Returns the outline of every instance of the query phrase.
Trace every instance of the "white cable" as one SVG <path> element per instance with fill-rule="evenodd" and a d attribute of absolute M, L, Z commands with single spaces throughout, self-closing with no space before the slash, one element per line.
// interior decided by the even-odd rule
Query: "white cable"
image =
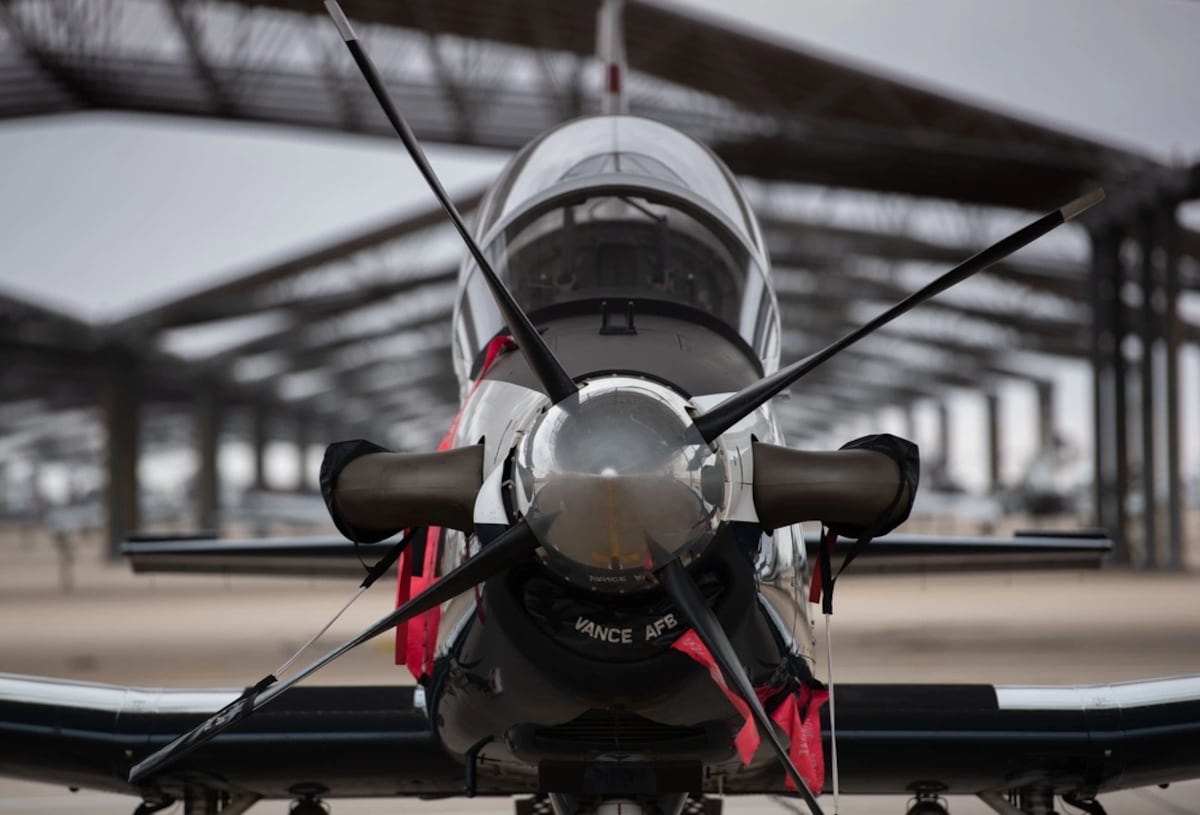
<path fill-rule="evenodd" d="M 824 613 L 826 638 L 827 672 L 827 678 L 830 728 L 831 738 L 833 797 L 834 801 L 833 810 L 833 815 L 837 815 L 839 811 L 839 799 L 840 795 L 838 755 L 836 727 L 835 690 L 832 651 L 831 614 Z"/>
<path fill-rule="evenodd" d="M 332 625 L 339 619 L 360 596 L 366 590 L 367 586 L 361 586 L 355 593 L 330 620 L 274 673 L 275 678 L 281 678 L 297 659 L 310 647 L 327 632 Z"/>

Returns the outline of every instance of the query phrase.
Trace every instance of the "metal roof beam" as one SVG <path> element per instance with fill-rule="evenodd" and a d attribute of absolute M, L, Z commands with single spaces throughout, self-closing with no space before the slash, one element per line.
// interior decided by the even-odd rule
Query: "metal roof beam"
<path fill-rule="evenodd" d="M 316 250 L 304 253 L 264 269 L 229 280 L 131 316 L 115 324 L 112 329 L 119 334 L 143 334 L 150 331 L 211 321 L 245 314 L 245 297 L 265 286 L 295 277 L 324 265 L 345 259 L 350 256 L 446 223 L 444 212 L 438 207 L 430 207 L 380 227 L 370 229 Z M 463 213 L 474 210 L 482 196 L 482 189 L 456 199 L 456 204 Z"/>
<path fill-rule="evenodd" d="M 206 89 L 212 103 L 218 113 L 224 116 L 234 115 L 236 108 L 231 93 L 219 80 L 209 61 L 204 54 L 201 42 L 200 25 L 196 19 L 197 15 L 188 11 L 192 6 L 185 7 L 183 0 L 167 0 L 166 6 L 186 49 L 193 70 Z"/>
<path fill-rule="evenodd" d="M 843 227 L 798 222 L 768 215 L 761 222 L 771 258 L 778 265 L 798 265 L 854 255 L 896 260 L 919 261 L 954 265 L 976 253 L 978 248 L 945 246 L 910 236 Z M 991 267 L 980 277 L 991 277 L 1077 301 L 1086 301 L 1088 271 L 1083 265 L 1061 264 L 1028 260 L 1007 260 Z"/>
<path fill-rule="evenodd" d="M 79 72 L 69 69 L 59 58 L 59 54 L 43 46 L 38 40 L 36 33 L 30 31 L 26 24 L 14 10 L 12 2 L 2 2 L 0 6 L 0 22 L 9 33 L 13 41 L 19 44 L 27 57 L 66 94 L 74 99 L 84 108 L 95 107 L 102 99 L 95 89 Z M 56 8 L 33 9 L 45 17 L 48 11 L 52 10 L 58 15 L 82 13 L 79 3 L 68 7 L 64 4 L 54 4 Z"/>
<path fill-rule="evenodd" d="M 1036 208 L 1060 204 L 1087 182 L 1099 178 L 1122 182 L 1159 165 L 1136 155 L 935 94 L 885 76 L 850 67 L 754 33 L 650 3 L 630 2 L 624 10 L 627 48 L 634 81 L 653 90 L 634 98 L 635 109 L 703 137 L 739 172 L 762 178 L 788 179 Z M 594 54 L 594 5 L 505 0 L 481 5 L 475 0 L 424 0 L 403 4 L 347 0 L 350 17 L 373 25 L 381 38 L 419 29 L 459 37 L 477 49 L 492 70 L 514 55 L 536 59 L 537 48 L 587 59 Z M 223 112 L 210 93 L 195 94 L 194 70 L 183 74 L 166 57 L 111 59 L 89 53 L 90 64 L 105 72 L 104 104 L 123 108 L 289 122 L 317 127 L 355 127 L 322 90 L 322 79 L 283 59 L 238 75 L 238 111 Z M 406 106 L 422 107 L 411 116 L 417 135 L 504 147 L 517 147 L 560 118 L 561 103 L 541 92 L 499 87 L 491 69 L 452 82 L 464 99 L 487 102 L 489 116 L 474 110 L 471 132 L 463 136 L 461 116 L 443 102 L 444 83 L 415 71 L 387 78 Z M 231 0 L 220 7 L 270 8 L 299 33 L 325 23 L 316 12 L 299 14 L 292 0 Z M 362 129 L 385 134 L 387 124 L 377 114 L 364 119 Z M 277 98 L 278 87 L 290 81 L 289 98 Z M 885 102 L 863 105 L 864 98 Z"/>
<path fill-rule="evenodd" d="M 920 313 L 928 316 L 949 314 L 977 321 L 999 331 L 1015 332 L 1022 336 L 1028 350 L 1033 350 L 1044 344 L 1049 353 L 1065 353 L 1070 356 L 1078 356 L 1090 353 L 1089 339 L 1090 315 L 1087 323 L 1083 322 L 1002 312 L 955 303 L 936 301 L 923 305 Z M 862 302 L 865 293 L 886 303 L 898 302 L 912 293 L 888 282 L 856 275 L 822 275 L 819 284 L 811 291 L 790 291 L 784 286 L 778 292 L 779 301 L 799 305 L 818 302 L 827 304 L 831 301 L 843 303 Z M 789 275 L 813 275 L 809 272 L 790 270 L 778 276 L 784 279 Z M 914 323 L 910 318 L 905 325 Z"/>
<path fill-rule="evenodd" d="M 448 312 L 439 311 L 401 325 L 391 325 L 356 334 L 349 334 L 298 348 L 281 348 L 270 353 L 280 353 L 285 363 L 285 369 L 264 379 L 267 383 L 297 372 L 330 367 L 336 364 L 335 358 L 338 353 L 357 346 L 364 349 L 379 341 L 394 340 L 406 336 L 414 337 L 435 331 L 449 340 Z M 378 358 L 367 355 L 371 359 Z"/>
<path fill-rule="evenodd" d="M 309 349 L 325 346 L 331 348 L 342 347 L 338 338 L 328 336 L 331 331 L 337 332 L 331 320 L 338 317 L 344 322 L 353 321 L 353 315 L 346 317 L 348 313 L 368 306 L 377 305 L 384 299 L 429 286 L 446 285 L 454 281 L 455 272 L 443 269 L 426 276 L 371 285 L 359 291 L 337 293 L 326 297 L 294 300 L 280 308 L 293 316 L 293 321 L 284 328 L 246 341 L 214 355 L 205 361 L 217 364 L 229 364 L 239 357 L 274 352 L 286 353 L 293 347 Z M 436 309 L 431 315 L 449 319 L 450 310 Z M 417 324 L 427 324 L 429 316 L 419 315 Z"/>

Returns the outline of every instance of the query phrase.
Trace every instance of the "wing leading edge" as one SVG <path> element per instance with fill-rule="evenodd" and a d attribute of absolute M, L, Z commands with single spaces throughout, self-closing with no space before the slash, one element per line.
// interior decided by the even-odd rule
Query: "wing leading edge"
<path fill-rule="evenodd" d="M 233 540 L 198 536 L 139 538 L 125 544 L 122 551 L 136 573 L 170 572 L 204 574 L 232 574 L 320 577 L 362 577 L 365 572 L 359 556 L 370 564 L 387 553 L 392 541 L 356 545 L 340 537 L 301 537 Z M 882 572 L 892 574 L 907 572 L 1098 568 L 1113 546 L 1103 533 L 1044 533 L 1022 533 L 1010 538 L 892 534 L 872 540 L 854 566 L 855 573 Z M 811 534 L 805 538 L 810 560 L 816 557 L 821 537 Z M 853 546 L 854 540 L 839 538 L 833 554 L 839 559 Z"/>
<path fill-rule="evenodd" d="M 269 798 L 293 798 L 296 785 L 314 785 L 329 797 L 441 796 L 462 794 L 463 770 L 437 743 L 413 687 L 300 687 L 153 780 L 156 787 L 178 799 L 186 788 L 212 789 Z M 241 690 L 149 689 L 0 674 L 0 774 L 32 780 L 137 795 L 142 792 L 127 782 L 130 767 L 238 696 Z M 494 791 L 481 773 L 478 786 L 481 793 Z"/>
<path fill-rule="evenodd" d="M 908 573 L 1083 569 L 1099 569 L 1112 550 L 1112 542 L 1103 531 L 1052 531 L 1019 532 L 1012 537 L 895 534 L 873 539 L 864 549 L 852 568 L 855 574 L 874 573 L 894 574 Z M 855 546 L 855 540 L 838 537 L 831 554 L 840 560 Z M 816 557 L 821 545 L 821 536 L 809 534 L 804 538 L 810 562 Z"/>
<path fill-rule="evenodd" d="M 842 792 L 857 794 L 912 792 L 918 785 L 950 794 L 974 794 L 1040 785 L 1062 794 L 1074 792 L 1086 799 L 1102 793 L 1142 786 L 1166 784 L 1200 777 L 1200 675 L 1092 686 L 903 685 L 839 685 L 837 690 L 839 756 Z M 782 775 L 771 789 L 732 786 L 734 792 L 783 792 Z M 828 721 L 824 718 L 825 748 L 829 753 Z"/>
<path fill-rule="evenodd" d="M 1028 686 L 847 684 L 838 687 L 839 746 L 842 790 L 849 793 L 905 794 L 916 784 L 937 785 L 947 793 L 976 793 L 1039 784 L 1088 796 L 1121 789 L 1200 777 L 1200 675 L 1109 685 L 1056 687 Z M 325 797 L 462 796 L 464 771 L 439 745 L 412 687 L 299 687 L 153 780 L 160 789 L 177 797 L 187 788 L 201 787 L 267 798 L 291 798 L 299 785 L 319 785 Z M 140 795 L 126 780 L 130 766 L 238 695 L 239 691 L 141 689 L 0 674 L 0 775 Z M 532 778 L 479 772 L 479 794 L 514 795 L 536 791 Z M 761 776 L 724 779 L 724 791 L 735 794 L 785 792 L 781 772 L 774 781 L 762 782 Z"/>

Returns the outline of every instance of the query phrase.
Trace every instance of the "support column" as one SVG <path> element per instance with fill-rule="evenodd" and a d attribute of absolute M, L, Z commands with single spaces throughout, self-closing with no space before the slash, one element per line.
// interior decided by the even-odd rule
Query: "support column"
<path fill-rule="evenodd" d="M 102 398 L 106 430 L 106 486 L 105 491 L 107 551 L 109 558 L 115 560 L 120 556 L 120 548 L 130 533 L 138 528 L 140 520 L 139 513 L 137 472 L 140 447 L 139 400 L 137 390 L 137 377 L 134 361 L 128 354 L 114 350 L 107 358 Z"/>
<path fill-rule="evenodd" d="M 1155 382 L 1155 361 L 1160 319 L 1156 305 L 1158 290 L 1154 266 L 1155 231 L 1151 213 L 1142 212 L 1139 218 L 1140 263 L 1138 280 L 1141 294 L 1139 335 L 1141 348 L 1138 370 L 1140 401 L 1138 416 L 1140 424 L 1140 449 L 1141 489 L 1143 508 L 1141 522 L 1142 536 L 1142 548 L 1139 566 L 1149 569 L 1157 569 L 1159 564 L 1158 552 L 1156 483 Z"/>
<path fill-rule="evenodd" d="M 949 467 L 950 439 L 950 420 L 948 403 L 939 400 L 937 404 L 938 425 L 937 430 L 938 440 L 939 474 L 946 484 L 950 483 Z"/>
<path fill-rule="evenodd" d="M 912 402 L 905 402 L 902 407 L 904 424 L 904 437 L 914 443 L 918 443 L 917 421 L 916 418 L 916 405 Z"/>
<path fill-rule="evenodd" d="M 1040 451 L 1048 449 L 1055 443 L 1054 384 L 1049 381 L 1040 380 L 1035 383 L 1037 394 L 1038 416 L 1038 443 Z"/>
<path fill-rule="evenodd" d="M 1102 224 L 1092 233 L 1092 332 L 1094 480 L 1093 500 L 1095 521 L 1114 542 L 1113 561 L 1126 564 L 1130 559 L 1125 527 L 1124 499 L 1126 494 L 1125 381 L 1121 341 L 1124 335 L 1123 309 L 1120 289 L 1123 277 L 1120 255 L 1121 233 L 1114 224 Z"/>
<path fill-rule="evenodd" d="M 1001 489 L 1000 432 L 1000 407 L 998 394 L 994 391 L 989 391 L 985 394 L 988 447 L 988 493 L 994 495 Z"/>
<path fill-rule="evenodd" d="M 296 419 L 296 443 L 298 450 L 298 461 L 297 488 L 302 491 L 309 491 L 315 488 L 316 479 L 314 478 L 315 472 L 309 463 L 309 449 L 311 445 L 312 427 L 312 420 L 305 416 L 301 416 Z"/>
<path fill-rule="evenodd" d="M 197 523 L 201 530 L 219 532 L 220 523 L 218 455 L 219 451 L 221 416 L 219 396 L 211 385 L 202 382 L 201 390 L 196 399 L 195 408 L 197 456 L 198 464 L 196 476 L 196 501 Z"/>
<path fill-rule="evenodd" d="M 253 490 L 262 491 L 267 489 L 266 466 L 265 461 L 266 449 L 269 439 L 267 409 L 262 405 L 257 404 L 251 407 L 251 440 L 254 468 Z"/>
<path fill-rule="evenodd" d="M 1180 287 L 1179 276 L 1179 229 L 1176 207 L 1173 203 L 1164 205 L 1158 214 L 1159 240 L 1163 250 L 1165 353 L 1165 442 L 1167 489 L 1167 544 L 1163 568 L 1170 570 L 1180 570 L 1184 567 L 1183 556 L 1186 532 L 1183 520 L 1183 478 L 1180 455 L 1183 442 L 1180 419 L 1181 397 L 1179 381 L 1178 359 L 1182 343 L 1182 322 L 1178 309 Z"/>
<path fill-rule="evenodd" d="M 1124 341 L 1128 334 L 1129 320 L 1120 291 L 1124 275 L 1123 261 L 1117 256 L 1118 296 L 1114 306 L 1114 332 L 1116 348 L 1113 364 L 1114 387 L 1115 467 L 1112 496 L 1113 511 L 1117 519 L 1117 528 L 1124 548 L 1126 562 L 1132 561 L 1126 502 L 1130 494 L 1129 483 L 1128 390 L 1127 362 L 1124 351 Z"/>

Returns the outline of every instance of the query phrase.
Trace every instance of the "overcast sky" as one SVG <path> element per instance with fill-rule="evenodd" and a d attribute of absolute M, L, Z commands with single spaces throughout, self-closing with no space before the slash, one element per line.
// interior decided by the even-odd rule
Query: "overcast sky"
<path fill-rule="evenodd" d="M 89 114 L 0 122 L 0 288 L 95 319 L 120 316 L 223 277 L 233 276 L 429 201 L 400 145 L 379 139 L 182 119 Z M 736 24 L 915 81 L 922 85 L 1169 161 L 1200 161 L 1200 3 L 1193 0 L 945 0 L 802 2 L 794 0 L 738 0 Z M 450 189 L 474 185 L 493 175 L 502 157 L 486 151 L 431 150 L 431 157 Z M 728 15 L 725 0 L 690 0 L 712 16 Z"/>

